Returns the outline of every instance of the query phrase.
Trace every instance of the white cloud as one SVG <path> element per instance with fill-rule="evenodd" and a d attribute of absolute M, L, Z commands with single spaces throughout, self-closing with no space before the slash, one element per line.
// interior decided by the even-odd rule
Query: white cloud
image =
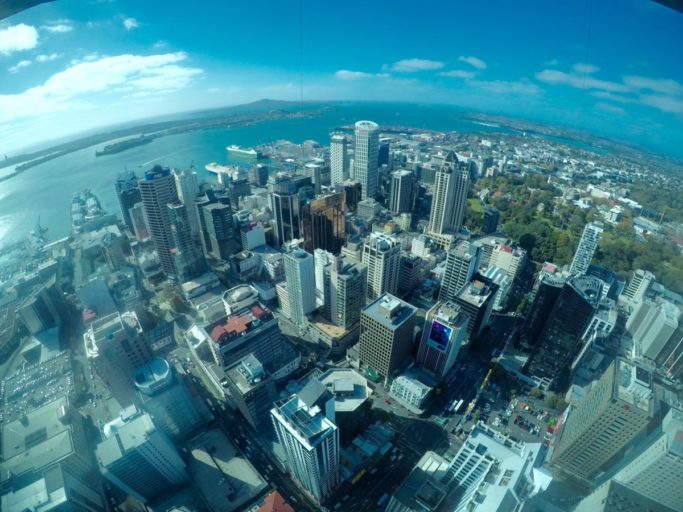
<path fill-rule="evenodd" d="M 61 57 L 61 54 L 55 53 L 51 53 L 53 54 L 41 54 L 36 57 L 36 62 L 42 62 L 40 63 L 46 62 L 53 61 Z"/>
<path fill-rule="evenodd" d="M 585 74 L 591 74 L 595 73 L 601 69 L 594 65 L 587 63 L 577 63 L 572 66 L 572 70 L 576 73 Z"/>
<path fill-rule="evenodd" d="M 155 43 L 154 42 L 153 48 L 156 49 L 164 49 L 168 47 L 169 46 L 168 42 L 163 40 L 160 40 Z"/>
<path fill-rule="evenodd" d="M 613 92 L 629 92 L 631 89 L 622 83 L 602 80 L 590 76 L 568 73 L 557 70 L 546 69 L 540 72 L 535 75 L 537 79 L 543 82 L 556 85 L 560 84 L 580 89 L 595 89 Z"/>
<path fill-rule="evenodd" d="M 18 24 L 0 30 L 0 55 L 9 55 L 18 51 L 29 50 L 35 48 L 38 43 L 38 32 L 35 27 L 24 24 Z"/>
<path fill-rule="evenodd" d="M 456 78 L 471 79 L 476 76 L 476 72 L 471 71 L 459 70 L 452 70 L 448 71 L 441 72 L 437 73 L 441 76 Z"/>
<path fill-rule="evenodd" d="M 487 64 L 482 60 L 476 57 L 472 56 L 458 56 L 458 61 L 467 63 L 468 64 L 479 70 L 483 70 L 487 68 Z"/>
<path fill-rule="evenodd" d="M 17 73 L 22 69 L 27 67 L 31 65 L 33 63 L 29 60 L 22 60 L 13 66 L 9 68 L 8 69 L 9 72 L 13 74 Z"/>
<path fill-rule="evenodd" d="M 524 95 L 540 95 L 543 91 L 539 86 L 526 78 L 521 79 L 516 81 L 509 81 L 495 80 L 491 81 L 475 80 L 468 81 L 468 84 L 474 88 L 479 90 L 495 94 Z"/>
<path fill-rule="evenodd" d="M 643 89 L 667 95 L 678 95 L 683 96 L 683 85 L 675 80 L 667 79 L 653 79 L 648 77 L 628 75 L 623 77 L 624 83 L 629 86 L 635 89 Z"/>
<path fill-rule="evenodd" d="M 406 59 L 395 62 L 391 67 L 391 71 L 407 73 L 414 72 L 440 69 L 444 67 L 444 63 L 440 61 L 412 58 L 414 59 Z"/>
<path fill-rule="evenodd" d="M 614 113 L 620 115 L 627 115 L 627 112 L 623 108 L 609 103 L 603 102 L 599 102 L 595 104 L 596 108 L 607 112 Z"/>
<path fill-rule="evenodd" d="M 660 110 L 668 113 L 683 114 L 683 98 L 678 98 L 671 96 L 653 94 L 655 95 L 641 95 L 639 98 L 641 104 L 659 109 Z"/>
<path fill-rule="evenodd" d="M 69 22 L 67 23 L 62 22 L 41 26 L 41 29 L 51 33 L 67 33 L 73 31 L 73 25 Z"/>
<path fill-rule="evenodd" d="M 544 66 L 548 66 L 550 67 L 559 65 L 560 63 L 558 59 L 552 59 L 545 62 L 544 61 Z"/>
<path fill-rule="evenodd" d="M 132 30 L 139 27 L 140 23 L 134 18 L 125 18 L 122 23 L 125 29 L 128 31 Z"/>
<path fill-rule="evenodd" d="M 625 104 L 630 103 L 634 103 L 637 101 L 631 97 L 613 93 L 605 91 L 595 91 L 590 93 L 591 95 L 595 97 L 612 101 Z"/>
<path fill-rule="evenodd" d="M 334 75 L 336 79 L 343 80 L 355 80 L 371 78 L 385 78 L 390 75 L 383 73 L 376 74 L 358 71 L 344 70 L 337 70 Z"/>
<path fill-rule="evenodd" d="M 135 55 L 120 55 L 79 62 L 52 76 L 43 84 L 26 90 L 17 94 L 0 95 L 0 124 L 13 122 L 25 118 L 33 118 L 59 111 L 88 108 L 102 104 L 102 95 L 127 95 L 154 92 L 158 94 L 186 88 L 199 75 L 204 72 L 200 69 L 180 65 L 188 57 L 184 52 L 145 56 Z M 96 101 L 99 93 L 100 101 Z"/>

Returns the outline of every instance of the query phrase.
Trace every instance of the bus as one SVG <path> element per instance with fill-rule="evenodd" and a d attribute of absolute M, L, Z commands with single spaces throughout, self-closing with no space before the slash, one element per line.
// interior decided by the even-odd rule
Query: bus
<path fill-rule="evenodd" d="M 454 411 L 456 413 L 458 413 L 461 409 L 464 404 L 464 400 L 462 399 L 461 399 L 455 404 Z"/>
<path fill-rule="evenodd" d="M 355 484 L 365 475 L 366 471 L 365 469 L 362 469 L 355 475 L 351 481 L 351 484 Z"/>

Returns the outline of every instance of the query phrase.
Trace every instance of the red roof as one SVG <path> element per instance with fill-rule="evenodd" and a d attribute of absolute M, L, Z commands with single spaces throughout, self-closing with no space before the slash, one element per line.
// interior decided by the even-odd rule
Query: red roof
<path fill-rule="evenodd" d="M 285 502 L 285 500 L 281 494 L 277 490 L 267 495 L 262 506 L 258 510 L 258 512 L 294 512 L 294 508 Z"/>
<path fill-rule="evenodd" d="M 501 250 L 505 252 L 511 253 L 513 252 L 513 248 L 511 246 L 507 245 L 504 245 L 500 247 L 500 251 Z"/>
<path fill-rule="evenodd" d="M 229 317 L 226 323 L 222 325 L 218 325 L 213 328 L 211 332 L 211 338 L 216 342 L 222 341 L 226 337 L 232 334 L 240 335 L 248 331 L 250 325 L 253 320 L 247 315 L 240 316 L 233 316 Z"/>

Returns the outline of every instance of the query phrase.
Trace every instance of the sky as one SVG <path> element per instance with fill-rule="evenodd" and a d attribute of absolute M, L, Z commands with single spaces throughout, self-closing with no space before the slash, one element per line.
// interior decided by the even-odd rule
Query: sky
<path fill-rule="evenodd" d="M 315 0 L 232 1 L 122 0 L 59 0 L 27 10 L 0 22 L 0 154 L 10 155 L 28 146 L 107 125 L 164 114 L 244 103 L 265 98 L 305 101 L 328 100 L 400 101 L 457 105 L 470 110 L 547 122 L 632 142 L 662 154 L 683 158 L 683 15 L 648 0 L 574 0 L 570 2 L 483 0 L 477 2 L 422 0 L 320 2 Z"/>

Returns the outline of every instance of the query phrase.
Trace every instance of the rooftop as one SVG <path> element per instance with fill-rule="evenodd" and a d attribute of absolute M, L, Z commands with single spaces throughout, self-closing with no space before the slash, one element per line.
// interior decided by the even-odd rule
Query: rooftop
<path fill-rule="evenodd" d="M 246 356 L 226 369 L 225 372 L 233 383 L 242 393 L 246 393 L 267 378 L 267 374 L 262 364 L 254 355 L 250 353 Z"/>
<path fill-rule="evenodd" d="M 650 412 L 653 408 L 653 399 L 652 376 L 651 371 L 620 358 L 617 363 L 618 365 L 618 372 L 615 384 L 617 386 L 615 391 L 618 395 L 619 399 L 644 411 Z"/>
<path fill-rule="evenodd" d="M 474 280 L 466 284 L 462 289 L 457 292 L 456 297 L 458 299 L 473 305 L 480 307 L 495 291 L 494 286 L 480 279 L 474 279 Z"/>
<path fill-rule="evenodd" d="M 362 314 L 366 315 L 381 324 L 391 329 L 395 329 L 416 314 L 417 309 L 408 303 L 390 294 L 385 294 L 363 308 Z"/>
<path fill-rule="evenodd" d="M 247 310 L 244 310 L 239 314 L 232 315 L 220 321 L 210 329 L 210 336 L 213 341 L 217 343 L 223 344 L 236 337 L 244 335 L 258 327 L 264 322 L 273 318 L 272 312 L 263 306 L 256 304 Z"/>
<path fill-rule="evenodd" d="M 62 396 L 29 413 L 22 417 L 4 425 L 2 429 L 2 446 L 3 460 L 1 466 L 0 480 L 4 481 L 12 475 L 20 475 L 30 471 L 38 470 L 73 453 L 74 448 L 69 417 L 69 404 L 67 398 Z"/>
<path fill-rule="evenodd" d="M 351 368 L 331 368 L 318 376 L 318 380 L 335 396 L 335 412 L 351 412 L 355 410 L 365 402 L 372 392 L 367 383 L 367 379 Z"/>
<path fill-rule="evenodd" d="M 327 433 L 337 428 L 325 415 L 318 405 L 309 406 L 299 395 L 294 395 L 273 409 L 278 412 L 277 413 L 298 435 L 299 440 L 310 448 Z M 304 390 L 299 393 L 302 394 Z"/>

